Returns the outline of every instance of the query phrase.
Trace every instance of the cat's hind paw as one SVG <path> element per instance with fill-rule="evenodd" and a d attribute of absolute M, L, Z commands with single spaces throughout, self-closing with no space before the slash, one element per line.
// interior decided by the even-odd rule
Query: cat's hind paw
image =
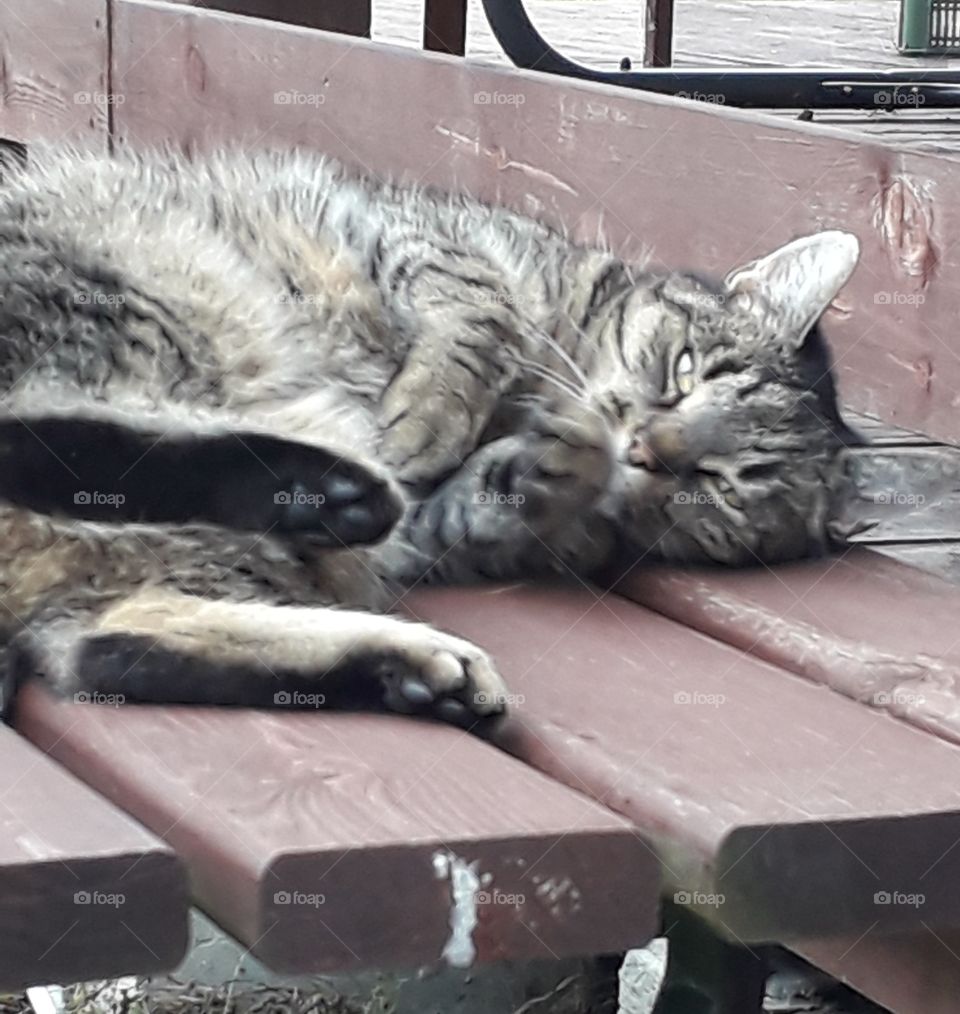
<path fill-rule="evenodd" d="M 388 708 L 403 713 L 428 713 L 460 725 L 469 725 L 479 719 L 501 714 L 505 709 L 508 689 L 489 655 L 469 641 L 420 625 L 409 625 L 397 645 L 388 651 L 377 667 L 385 690 L 384 701 Z"/>

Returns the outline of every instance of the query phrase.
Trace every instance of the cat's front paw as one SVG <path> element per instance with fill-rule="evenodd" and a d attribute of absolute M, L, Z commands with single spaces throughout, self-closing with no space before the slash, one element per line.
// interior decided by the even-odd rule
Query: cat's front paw
<path fill-rule="evenodd" d="M 384 431 L 378 456 L 404 483 L 414 486 L 433 483 L 439 478 L 461 466 L 465 448 L 472 450 L 474 422 L 465 404 L 443 392 L 429 393 L 414 389 L 409 391 L 400 378 L 385 397 L 381 424 Z"/>
<path fill-rule="evenodd" d="M 471 642 L 420 624 L 409 624 L 378 665 L 378 671 L 385 689 L 384 702 L 390 709 L 405 713 L 430 713 L 456 724 L 469 725 L 478 719 L 497 715 L 505 710 L 507 688 L 489 655 Z"/>
<path fill-rule="evenodd" d="M 592 507 L 608 488 L 615 463 L 612 437 L 606 420 L 600 413 L 579 402 L 571 402 L 536 412 L 523 442 L 523 447 L 512 459 L 502 483 L 508 488 L 502 491 L 513 495 L 517 504 L 529 521 L 563 525 L 572 520 L 572 513 Z"/>

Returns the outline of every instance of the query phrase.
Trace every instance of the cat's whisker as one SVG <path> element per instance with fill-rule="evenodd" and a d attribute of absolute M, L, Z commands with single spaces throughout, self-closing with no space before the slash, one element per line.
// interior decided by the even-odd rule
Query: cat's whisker
<path fill-rule="evenodd" d="M 556 340 L 546 333 L 539 329 L 533 329 L 531 334 L 553 351 L 570 371 L 573 378 L 578 381 L 584 391 L 588 386 L 588 380 L 584 372 L 575 362 Z"/>
<path fill-rule="evenodd" d="M 583 400 L 585 393 L 582 389 L 578 388 L 561 376 L 543 365 L 518 356 L 517 361 L 530 372 L 553 384 L 566 393 L 577 400 Z"/>

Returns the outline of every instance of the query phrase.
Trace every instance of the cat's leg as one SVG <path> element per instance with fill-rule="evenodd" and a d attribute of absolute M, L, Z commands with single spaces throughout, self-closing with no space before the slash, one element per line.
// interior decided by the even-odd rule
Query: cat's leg
<path fill-rule="evenodd" d="M 458 261 L 452 265 L 422 265 L 397 299 L 405 306 L 406 327 L 414 337 L 401 367 L 384 392 L 380 416 L 383 437 L 380 456 L 407 485 L 429 484 L 458 468 L 474 449 L 492 417 L 501 396 L 518 374 L 516 354 L 529 328 L 486 267 Z"/>
<path fill-rule="evenodd" d="M 613 449 L 604 417 L 578 402 L 563 402 L 535 411 L 525 431 L 493 441 L 468 458 L 464 466 L 418 506 L 411 509 L 390 540 L 377 552 L 387 575 L 408 585 L 421 580 L 442 583 L 463 583 L 482 578 L 503 579 L 555 572 L 587 575 L 608 562 L 616 547 L 616 527 L 595 508 L 608 488 L 614 466 Z"/>
<path fill-rule="evenodd" d="M 310 533 L 329 546 L 365 543 L 381 538 L 401 516 L 400 498 L 379 468 L 317 445 L 215 424 L 191 430 L 181 408 L 167 417 L 157 408 L 144 421 L 118 407 L 99 405 L 94 416 L 90 411 L 43 416 L 37 412 L 12 414 L 0 408 L 0 500 L 44 514 L 109 522 L 173 523 L 208 522 L 239 530 Z"/>
<path fill-rule="evenodd" d="M 61 616 L 32 626 L 26 653 L 36 669 L 66 695 L 115 695 L 124 701 L 330 708 L 382 704 L 394 710 L 432 714 L 457 722 L 502 712 L 506 687 L 489 657 L 472 643 L 421 624 L 367 612 L 207 600 L 163 589 L 149 589 L 124 599 L 81 624 Z"/>

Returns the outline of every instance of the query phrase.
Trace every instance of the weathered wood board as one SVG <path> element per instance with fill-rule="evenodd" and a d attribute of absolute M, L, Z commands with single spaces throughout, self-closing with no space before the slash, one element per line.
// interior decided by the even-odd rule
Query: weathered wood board
<path fill-rule="evenodd" d="M 41 687 L 27 687 L 18 703 L 17 728 L 99 791 L 137 817 L 175 849 L 188 866 L 195 897 L 202 907 L 272 969 L 292 973 L 431 965 L 447 952 L 482 961 L 576 956 L 611 952 L 645 944 L 658 930 L 659 870 L 651 849 L 626 821 L 460 730 L 393 716 L 259 712 L 231 709 L 84 706 L 52 699 Z M 454 915 L 463 919 L 462 938 L 453 932 Z M 445 865 L 450 855 L 458 857 L 455 871 Z"/>
<path fill-rule="evenodd" d="M 960 776 L 960 748 L 899 721 L 889 714 L 854 702 L 624 600 L 584 590 L 444 589 L 407 597 L 419 616 L 482 642 L 498 659 L 512 691 L 520 696 L 509 721 L 495 736 L 496 742 L 529 763 L 630 818 L 658 846 L 668 887 L 722 930 L 746 941 L 782 940 L 935 927 L 960 924 L 960 805 L 955 787 Z M 923 905 L 885 904 L 878 894 L 906 898 L 920 894 Z"/>
<path fill-rule="evenodd" d="M 56 140 L 106 144 L 112 98 L 108 81 L 108 33 L 107 0 L 32 0 L 6 6 L 0 19 L 0 137 L 25 142 L 41 137 Z"/>
<path fill-rule="evenodd" d="M 960 588 L 867 549 L 855 548 L 837 557 L 780 567 L 733 571 L 654 568 L 632 573 L 617 590 L 663 615 L 748 653 L 828 687 L 853 700 L 896 715 L 919 728 L 960 745 L 960 639 L 956 630 L 960 611 Z"/>
<path fill-rule="evenodd" d="M 956 1014 L 960 985 L 960 932 L 953 930 L 940 931 L 929 929 L 915 934 L 895 934 L 890 936 L 869 932 L 857 938 L 819 941 L 798 945 L 795 949 L 808 960 L 850 985 L 896 1014 Z"/>
<path fill-rule="evenodd" d="M 951 240 L 960 230 L 960 178 L 949 158 L 898 150 L 843 131 L 581 83 L 472 65 L 442 55 L 420 54 L 293 28 L 141 0 L 116 0 L 113 78 L 125 101 L 117 106 L 117 140 L 123 143 L 179 139 L 195 146 L 211 146 L 224 139 L 309 144 L 377 173 L 436 183 L 507 203 L 561 224 L 579 237 L 595 239 L 601 230 L 624 255 L 636 257 L 650 245 L 657 260 L 719 273 L 800 233 L 830 226 L 855 231 L 863 247 L 862 265 L 828 317 L 843 395 L 855 409 L 944 438 L 960 438 L 960 416 L 953 403 L 960 386 L 960 359 L 952 351 L 955 316 L 953 277 L 960 268 L 960 249 Z M 237 88 L 236 67 L 243 65 L 244 88 Z"/>
<path fill-rule="evenodd" d="M 188 900 L 185 868 L 163 843 L 6 727 L 0 727 L 0 939 L 0 990 L 11 993 L 30 986 L 167 970 L 177 965 L 187 946 Z"/>

